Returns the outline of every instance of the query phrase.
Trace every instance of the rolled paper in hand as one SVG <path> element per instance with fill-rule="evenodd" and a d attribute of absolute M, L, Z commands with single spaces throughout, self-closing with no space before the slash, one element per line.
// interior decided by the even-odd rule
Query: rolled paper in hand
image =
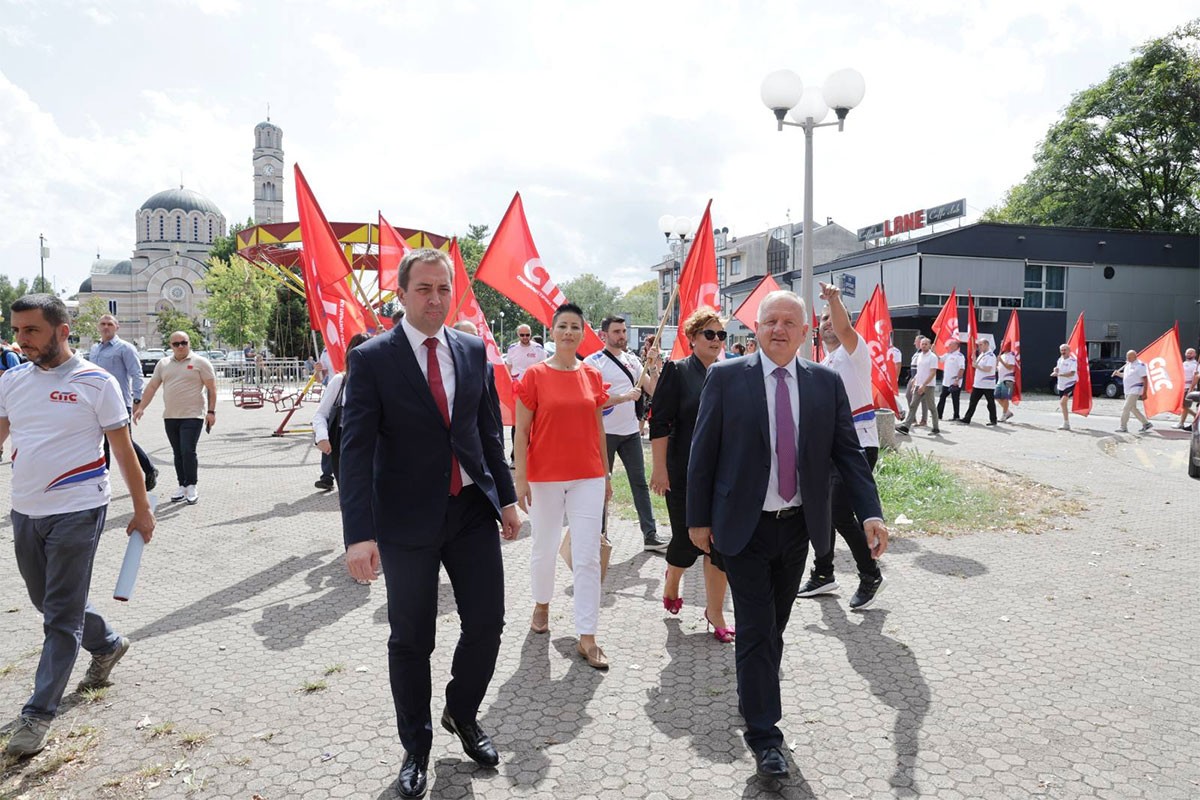
<path fill-rule="evenodd" d="M 115 587 L 113 597 L 119 601 L 128 601 L 132 595 L 140 566 L 141 557 L 146 543 L 144 538 L 140 531 L 134 530 L 129 536 L 122 566 Z M 157 501 L 157 496 L 150 496 L 151 512 L 156 511 Z"/>

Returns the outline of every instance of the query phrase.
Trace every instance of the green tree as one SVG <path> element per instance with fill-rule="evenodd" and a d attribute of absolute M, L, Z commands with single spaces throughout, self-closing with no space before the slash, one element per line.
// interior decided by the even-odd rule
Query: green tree
<path fill-rule="evenodd" d="M 7 275 L 0 274 L 0 337 L 7 342 L 12 342 L 11 311 L 11 305 L 17 299 L 30 292 L 27 281 L 23 278 L 19 279 L 17 283 L 13 284 Z"/>
<path fill-rule="evenodd" d="M 270 348 L 277 357 L 305 359 L 310 354 L 316 357 L 318 353 L 312 353 L 312 338 L 310 334 L 310 324 L 306 300 L 283 285 L 277 285 L 269 320 L 268 339 Z"/>
<path fill-rule="evenodd" d="M 654 278 L 641 284 L 634 286 L 621 297 L 617 304 L 620 310 L 630 316 L 629 323 L 640 325 L 653 325 L 658 323 L 657 313 L 658 305 L 658 282 Z"/>
<path fill-rule="evenodd" d="M 109 313 L 108 303 L 103 298 L 93 295 L 80 304 L 71 326 L 71 332 L 79 347 L 83 348 L 99 340 L 98 323 L 101 317 Z"/>
<path fill-rule="evenodd" d="M 515 341 L 516 327 L 520 324 L 528 324 L 535 332 L 540 334 L 542 326 L 538 320 L 488 285 L 478 281 L 473 281 L 472 287 L 479 305 L 490 325 L 493 321 L 497 322 L 493 333 L 503 351 L 506 347 L 506 343 L 501 341 L 500 311 L 504 313 L 503 333 L 507 338 Z M 490 236 L 489 226 L 470 224 L 466 235 L 459 237 L 459 245 L 468 274 L 473 279 L 486 248 L 485 241 Z"/>
<path fill-rule="evenodd" d="M 569 301 L 583 308 L 585 319 L 588 324 L 597 328 L 603 318 L 618 311 L 617 305 L 622 293 L 619 287 L 608 285 L 592 273 L 586 273 L 578 277 L 564 282 L 559 286 Z"/>
<path fill-rule="evenodd" d="M 236 255 L 237 249 L 236 234 L 241 231 L 254 226 L 254 220 L 248 217 L 246 223 L 232 223 L 226 236 L 216 237 L 209 252 L 209 260 L 228 261 Z"/>
<path fill-rule="evenodd" d="M 1009 191 L 1001 204 L 987 211 L 984 220 L 1032 224 L 1200 232 L 1200 21 L 1196 19 L 1161 38 L 1153 39 L 1136 49 L 1134 59 L 1114 67 L 1104 81 L 1074 96 L 1062 119 L 1051 126 L 1035 155 L 1035 169 Z"/>
<path fill-rule="evenodd" d="M 32 279 L 28 293 L 37 293 L 56 294 L 51 280 L 44 278 L 39 274 Z"/>
<path fill-rule="evenodd" d="M 260 344 L 266 340 L 272 307 L 275 302 L 275 284 L 272 278 L 240 257 L 234 256 L 227 260 L 211 260 L 203 284 L 210 296 L 203 304 L 203 312 L 211 320 L 216 337 L 232 348 L 239 348 L 246 343 Z"/>
<path fill-rule="evenodd" d="M 169 349 L 170 335 L 178 330 L 187 333 L 193 350 L 206 349 L 207 340 L 200 331 L 200 326 L 192 319 L 182 312 L 174 309 L 160 311 L 157 315 L 156 322 L 156 329 L 161 338 L 162 347 Z"/>

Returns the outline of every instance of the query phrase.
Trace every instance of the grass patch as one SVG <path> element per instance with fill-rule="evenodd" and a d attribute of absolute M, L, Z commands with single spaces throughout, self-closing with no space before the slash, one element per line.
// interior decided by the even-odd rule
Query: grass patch
<path fill-rule="evenodd" d="M 212 738 L 213 734 L 205 732 L 189 732 L 181 734 L 180 739 L 180 744 L 189 749 L 194 749 L 199 747 L 206 743 Z"/>
<path fill-rule="evenodd" d="M 335 674 L 345 672 L 345 664 L 337 664 L 326 667 L 323 674 L 326 676 L 331 676 Z"/>
<path fill-rule="evenodd" d="M 159 738 L 174 733 L 176 729 L 175 724 L 170 721 L 165 721 L 151 728 L 150 733 L 150 738 Z"/>
<path fill-rule="evenodd" d="M 326 681 L 322 680 L 316 681 L 308 681 L 302 686 L 301 691 L 306 694 L 311 694 L 325 690 L 327 687 Z"/>
<path fill-rule="evenodd" d="M 149 779 L 154 778 L 162 774 L 165 770 L 165 766 L 160 763 L 144 766 L 136 772 L 137 776 L 142 779 Z"/>
<path fill-rule="evenodd" d="M 93 688 L 87 688 L 80 691 L 80 696 L 83 702 L 87 704 L 93 704 L 104 700 L 107 696 L 110 687 L 97 687 Z"/>
<path fill-rule="evenodd" d="M 64 766 L 78 760 L 97 744 L 95 736 L 89 736 L 82 741 L 71 747 L 64 747 L 53 752 L 43 761 L 38 764 L 32 772 L 34 777 L 43 778 L 51 776 Z"/>

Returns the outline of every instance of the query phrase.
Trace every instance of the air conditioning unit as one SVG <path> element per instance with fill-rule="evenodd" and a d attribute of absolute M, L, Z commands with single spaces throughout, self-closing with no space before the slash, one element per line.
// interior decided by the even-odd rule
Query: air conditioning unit
<path fill-rule="evenodd" d="M 998 322 L 999 312 L 997 308 L 982 308 L 980 311 L 980 321 L 984 323 L 993 323 Z"/>
<path fill-rule="evenodd" d="M 1119 339 L 1119 324 L 1115 323 L 1108 323 L 1106 326 L 1106 330 L 1105 339 Z"/>

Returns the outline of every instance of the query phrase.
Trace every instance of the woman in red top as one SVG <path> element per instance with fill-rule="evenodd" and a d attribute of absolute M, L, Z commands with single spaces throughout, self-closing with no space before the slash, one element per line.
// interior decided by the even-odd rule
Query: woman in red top
<path fill-rule="evenodd" d="M 579 653 L 596 669 L 608 669 L 607 657 L 595 641 L 601 595 L 600 558 L 603 507 L 611 494 L 602 411 L 608 397 L 600 371 L 575 359 L 586 328 L 581 308 L 567 303 L 556 310 L 551 334 L 556 348 L 554 356 L 527 369 L 516 386 L 515 480 L 519 506 L 529 514 L 532 529 L 531 580 L 535 604 L 530 629 L 541 634 L 549 631 L 549 604 L 554 592 L 555 561 L 562 534 L 562 522 L 565 511 L 571 531 L 571 549 L 574 579 L 574 608 Z"/>

